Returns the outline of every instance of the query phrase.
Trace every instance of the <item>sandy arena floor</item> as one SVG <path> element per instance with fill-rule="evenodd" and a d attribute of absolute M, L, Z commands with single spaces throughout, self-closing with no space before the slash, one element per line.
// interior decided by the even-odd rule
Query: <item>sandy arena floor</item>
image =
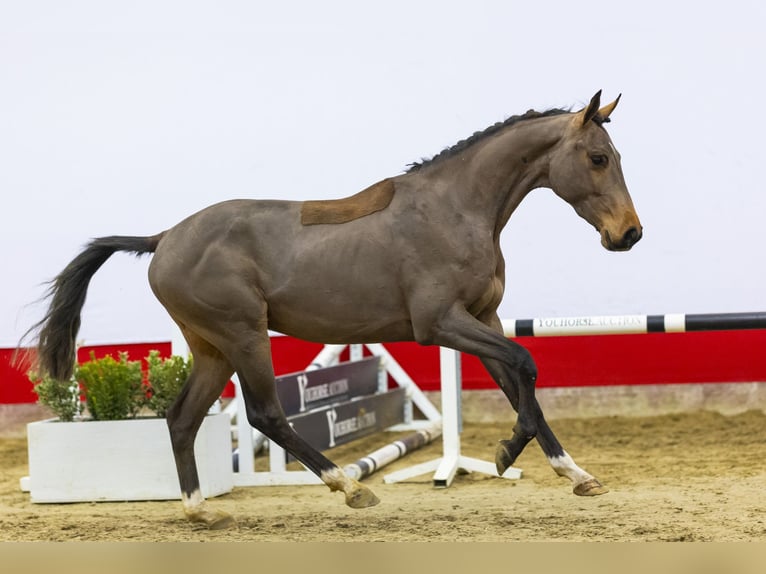
<path fill-rule="evenodd" d="M 325 486 L 237 488 L 230 494 L 211 500 L 213 505 L 237 516 L 238 528 L 225 531 L 208 531 L 186 523 L 179 502 L 101 503 L 42 505 L 30 503 L 28 494 L 19 491 L 19 478 L 28 474 L 23 426 L 5 430 L 0 442 L 0 541 L 542 541 L 766 541 L 766 414 L 752 411 L 731 417 L 709 412 L 655 417 L 609 417 L 552 421 L 551 425 L 576 461 L 610 487 L 611 493 L 588 499 L 573 495 L 568 480 L 556 477 L 536 443 L 530 444 L 514 466 L 524 469 L 521 481 L 502 480 L 476 473 L 457 476 L 450 489 L 433 489 L 429 474 L 403 484 L 385 485 L 380 473 L 363 480 L 383 500 L 378 506 L 363 510 L 347 509 L 340 494 L 330 492 Z M 496 440 L 509 437 L 509 424 L 466 424 L 462 437 L 462 454 L 492 461 Z M 395 437 L 377 435 L 331 451 L 330 456 L 341 465 L 350 463 Z M 383 469 L 385 473 L 441 456 L 441 440 Z"/>

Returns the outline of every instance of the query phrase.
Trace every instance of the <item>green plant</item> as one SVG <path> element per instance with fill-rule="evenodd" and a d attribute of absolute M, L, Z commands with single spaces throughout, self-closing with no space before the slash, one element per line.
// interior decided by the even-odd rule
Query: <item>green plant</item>
<path fill-rule="evenodd" d="M 141 361 L 129 361 L 126 352 L 119 353 L 119 361 L 110 356 L 95 359 L 95 353 L 91 352 L 89 361 L 76 368 L 75 377 L 81 384 L 90 416 L 95 420 L 118 420 L 135 417 L 146 402 L 146 390 L 142 380 Z"/>
<path fill-rule="evenodd" d="M 175 400 L 188 377 L 192 367 L 192 358 L 185 360 L 180 356 L 173 356 L 165 359 L 161 359 L 158 351 L 152 350 L 146 359 L 148 366 L 148 393 L 147 406 L 160 417 L 165 417 L 169 408 Z"/>
<path fill-rule="evenodd" d="M 89 415 L 93 420 L 117 420 L 135 417 L 145 406 L 159 417 L 165 417 L 169 408 L 175 400 L 188 377 L 192 367 L 192 358 L 185 359 L 179 356 L 162 359 L 158 351 L 152 350 L 146 358 L 148 367 L 147 380 L 144 384 L 140 361 L 129 361 L 127 353 L 119 353 L 118 361 L 110 356 L 97 359 L 91 350 L 89 361 L 75 367 L 74 375 L 70 381 L 58 381 L 48 377 L 42 378 L 32 371 L 28 375 L 34 386 L 39 403 L 50 408 L 61 422 L 69 422 L 80 416 L 82 409 L 80 393 L 84 395 Z"/>
<path fill-rule="evenodd" d="M 38 396 L 38 402 L 43 405 L 51 409 L 61 422 L 71 422 L 76 417 L 80 415 L 81 409 L 80 393 L 77 381 L 73 378 L 68 381 L 59 381 L 49 377 L 45 377 L 41 378 L 37 373 L 30 371 L 29 378 L 34 384 L 33 390 Z"/>

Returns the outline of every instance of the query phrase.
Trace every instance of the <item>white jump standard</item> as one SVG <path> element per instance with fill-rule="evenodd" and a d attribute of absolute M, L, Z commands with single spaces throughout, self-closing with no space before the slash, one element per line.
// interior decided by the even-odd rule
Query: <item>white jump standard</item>
<path fill-rule="evenodd" d="M 461 403 L 460 399 L 461 389 L 460 354 L 450 349 L 440 348 L 440 357 L 442 408 L 442 423 L 443 453 L 442 457 L 392 473 L 384 475 L 384 482 L 389 483 L 402 482 L 416 476 L 433 472 L 433 485 L 437 488 L 445 488 L 451 485 L 457 470 L 469 472 L 473 471 L 509 479 L 521 478 L 522 470 L 510 466 L 500 475 L 497 470 L 496 464 L 468 457 L 461 454 L 460 435 L 462 428 Z"/>

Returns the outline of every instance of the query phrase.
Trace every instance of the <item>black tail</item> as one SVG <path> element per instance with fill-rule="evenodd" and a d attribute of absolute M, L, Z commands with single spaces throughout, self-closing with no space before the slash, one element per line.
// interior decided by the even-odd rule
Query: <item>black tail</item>
<path fill-rule="evenodd" d="M 137 255 L 154 252 L 163 234 L 149 237 L 113 236 L 94 239 L 86 247 L 52 282 L 45 298 L 50 298 L 50 304 L 47 312 L 43 319 L 30 329 L 29 333 L 39 330 L 39 341 L 37 347 L 36 369 L 40 376 L 48 375 L 58 380 L 67 380 L 71 376 L 76 358 L 76 338 L 79 330 L 81 311 L 85 301 L 88 286 L 92 277 L 109 257 L 117 251 L 131 252 Z"/>

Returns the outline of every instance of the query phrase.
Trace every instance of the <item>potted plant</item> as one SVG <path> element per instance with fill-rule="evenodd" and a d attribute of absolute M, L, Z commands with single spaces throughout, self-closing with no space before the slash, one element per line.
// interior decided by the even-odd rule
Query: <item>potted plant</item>
<path fill-rule="evenodd" d="M 191 362 L 177 356 L 163 359 L 153 350 L 146 359 L 148 368 L 145 377 L 139 361 L 130 361 L 124 352 L 118 358 L 108 357 L 97 359 L 91 353 L 91 360 L 76 367 L 72 380 L 63 382 L 30 375 L 40 403 L 50 408 L 57 417 L 31 423 L 27 427 L 30 476 L 22 479 L 22 489 L 29 491 L 32 502 L 65 502 L 115 500 L 154 500 L 181 499 L 180 490 L 165 415 L 190 372 Z M 226 413 L 207 416 L 196 438 L 195 449 L 203 496 L 210 497 L 231 491 L 233 485 L 230 420 Z"/>
<path fill-rule="evenodd" d="M 146 358 L 148 377 L 148 388 L 146 406 L 159 417 L 165 417 L 168 410 L 180 392 L 191 371 L 192 363 L 191 355 L 187 361 L 181 356 L 173 356 L 163 359 L 157 350 L 152 350 Z"/>

